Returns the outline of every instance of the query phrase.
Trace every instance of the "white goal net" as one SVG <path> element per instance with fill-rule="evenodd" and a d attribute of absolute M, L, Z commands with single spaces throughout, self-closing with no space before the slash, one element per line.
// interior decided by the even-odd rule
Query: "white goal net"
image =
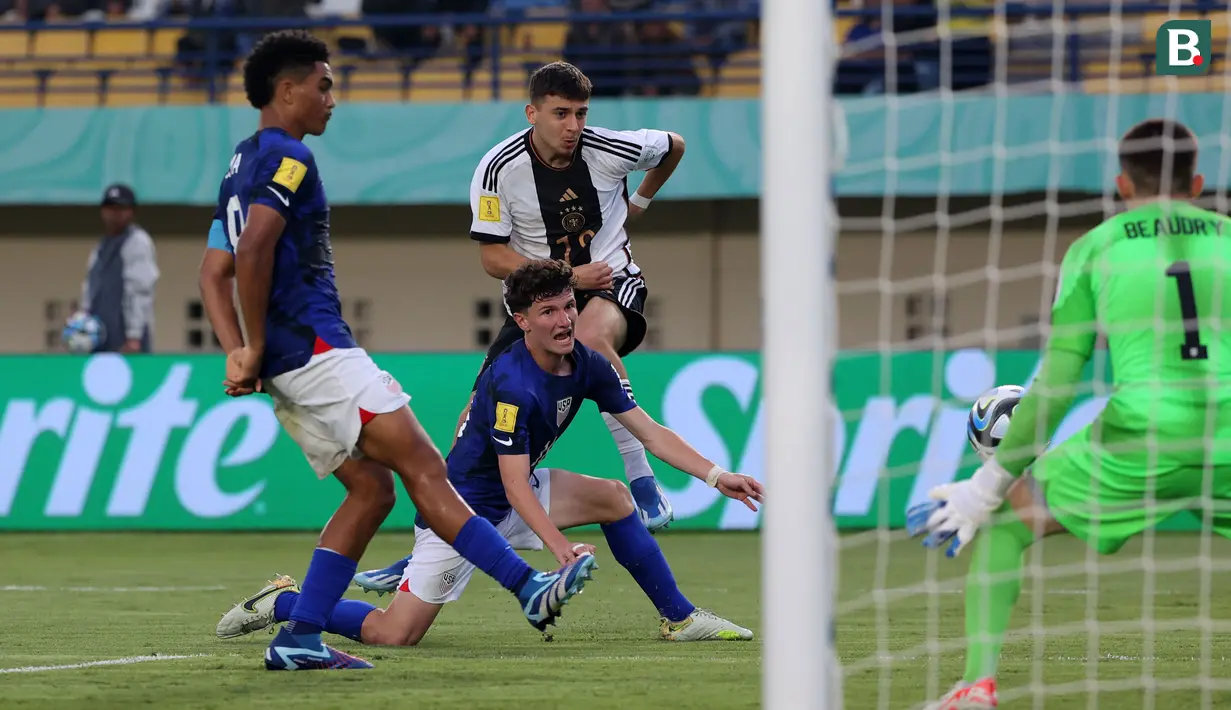
<path fill-rule="evenodd" d="M 905 0 L 839 2 L 833 20 L 841 55 L 835 58 L 834 97 L 845 117 L 845 162 L 834 181 L 841 221 L 835 231 L 836 355 L 830 380 L 834 409 L 832 510 L 838 534 L 833 619 L 846 710 L 919 708 L 944 696 L 967 672 L 966 580 L 973 545 L 954 560 L 907 537 L 902 528 L 906 509 L 937 485 L 967 477 L 978 463 L 966 439 L 967 414 L 978 395 L 996 385 L 1031 383 L 1046 337 L 1061 258 L 1080 235 L 1123 209 L 1115 190 L 1117 141 L 1129 127 L 1147 118 L 1174 118 L 1191 128 L 1200 143 L 1199 171 L 1207 178 L 1202 206 L 1227 215 L 1227 186 L 1231 184 L 1231 95 L 1226 81 L 1231 30 L 1226 4 L 1086 4 L 935 1 L 934 14 Z M 1057 709 L 1231 708 L 1231 543 L 1210 533 L 1200 514 L 1183 513 L 1133 539 L 1116 554 L 1101 555 L 1072 535 L 1051 536 L 1028 548 L 1021 569 L 1021 586 L 995 672 L 1000 707 Z M 1208 74 L 1159 77 L 1159 27 L 1174 20 L 1208 22 L 1201 43 Z M 1051 443 L 1062 441 L 1093 419 L 1107 401 L 1112 373 L 1100 344 L 1076 401 Z M 784 491 L 772 489 L 771 519 Z M 777 642 L 767 622 L 769 653 Z"/>

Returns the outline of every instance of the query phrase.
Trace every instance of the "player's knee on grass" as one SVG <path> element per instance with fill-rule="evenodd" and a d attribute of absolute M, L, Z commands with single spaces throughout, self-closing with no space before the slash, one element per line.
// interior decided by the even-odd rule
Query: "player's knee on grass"
<path fill-rule="evenodd" d="M 388 608 L 383 610 L 377 608 L 364 619 L 362 633 L 363 643 L 371 645 L 406 646 L 416 646 L 426 634 L 441 609 L 441 605 L 428 604 L 409 592 L 399 590 Z"/>
<path fill-rule="evenodd" d="M 414 629 L 407 628 L 397 623 L 395 618 L 384 610 L 376 609 L 364 621 L 362 631 L 362 641 L 368 645 L 391 646 L 412 646 L 417 644 L 425 633 Z"/>

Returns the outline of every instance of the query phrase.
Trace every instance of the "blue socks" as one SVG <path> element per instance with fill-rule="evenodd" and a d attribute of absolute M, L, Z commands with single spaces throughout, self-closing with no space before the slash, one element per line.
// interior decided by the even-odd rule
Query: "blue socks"
<path fill-rule="evenodd" d="M 289 616 L 290 622 L 285 629 L 293 635 L 319 635 L 327 624 L 331 614 L 348 587 L 357 568 L 357 562 L 327 548 L 317 548 L 314 552 L 298 599 L 294 604 Z"/>
<path fill-rule="evenodd" d="M 293 592 L 284 592 L 276 598 L 274 609 L 275 622 L 285 622 L 290 620 L 290 615 L 300 594 L 292 591 Z"/>
<path fill-rule="evenodd" d="M 334 608 L 324 629 L 327 632 L 343 636 L 363 644 L 362 627 L 365 618 L 377 607 L 361 600 L 341 599 Z M 284 592 L 276 598 L 274 612 L 276 622 L 283 622 L 288 620 L 300 594 L 295 592 Z"/>
<path fill-rule="evenodd" d="M 615 560 L 626 568 L 652 602 L 662 616 L 673 622 L 683 621 L 696 609 L 679 590 L 672 573 L 657 543 L 640 521 L 639 515 L 635 512 L 627 517 L 614 523 L 603 524 L 601 527 Z"/>
<path fill-rule="evenodd" d="M 369 603 L 359 600 L 341 599 L 335 607 L 324 630 L 328 632 L 344 636 L 358 642 L 363 642 L 361 633 L 364 620 L 376 607 Z"/>
<path fill-rule="evenodd" d="M 452 545 L 455 550 L 467 560 L 496 580 L 509 591 L 517 593 L 533 573 L 533 569 L 518 555 L 490 522 L 481 516 L 474 515 L 462 527 Z"/>

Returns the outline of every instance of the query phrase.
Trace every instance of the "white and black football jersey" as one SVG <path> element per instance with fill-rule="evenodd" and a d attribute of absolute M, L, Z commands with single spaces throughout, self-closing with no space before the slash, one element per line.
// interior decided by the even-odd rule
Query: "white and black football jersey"
<path fill-rule="evenodd" d="M 634 275 L 641 272 L 633 258 L 624 226 L 627 217 L 628 173 L 655 168 L 672 148 L 671 134 L 658 130 L 616 131 L 591 126 L 584 129 L 570 166 L 552 169 L 537 156 L 531 144 L 531 128 L 500 142 L 485 155 L 475 172 L 471 185 L 472 239 L 487 243 L 507 243 L 516 252 L 528 258 L 552 258 L 565 260 L 574 266 L 605 260 L 616 274 Z"/>

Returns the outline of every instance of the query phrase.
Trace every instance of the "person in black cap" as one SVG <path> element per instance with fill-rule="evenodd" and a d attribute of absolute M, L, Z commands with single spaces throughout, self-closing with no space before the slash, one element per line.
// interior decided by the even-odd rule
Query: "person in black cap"
<path fill-rule="evenodd" d="M 105 336 L 95 352 L 151 352 L 154 317 L 154 288 L 159 276 L 154 246 L 150 235 L 134 222 L 136 197 L 132 189 L 125 184 L 114 184 L 105 189 L 101 203 L 101 215 L 105 234 L 89 257 L 80 308 L 98 318 L 105 327 Z"/>

